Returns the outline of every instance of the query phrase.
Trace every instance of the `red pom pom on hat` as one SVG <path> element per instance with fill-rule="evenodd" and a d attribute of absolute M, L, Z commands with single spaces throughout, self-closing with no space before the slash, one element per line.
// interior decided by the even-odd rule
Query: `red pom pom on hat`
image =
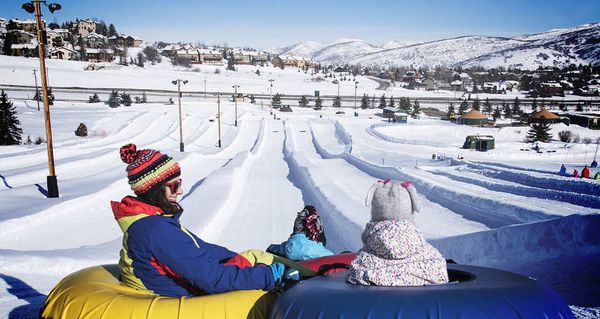
<path fill-rule="evenodd" d="M 129 164 L 133 162 L 136 158 L 138 153 L 136 145 L 132 143 L 124 145 L 120 149 L 120 157 L 123 162 L 127 164 Z"/>

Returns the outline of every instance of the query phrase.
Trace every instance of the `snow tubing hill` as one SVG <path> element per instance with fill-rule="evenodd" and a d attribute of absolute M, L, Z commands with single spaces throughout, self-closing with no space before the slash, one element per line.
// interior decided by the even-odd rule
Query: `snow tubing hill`
<path fill-rule="evenodd" d="M 40 317 L 46 319 L 66 319 L 125 318 L 133 319 L 144 318 L 153 318 L 157 319 L 166 318 L 193 319 L 206 318 L 266 318 L 273 303 L 276 298 L 274 294 L 259 290 L 245 290 L 205 296 L 172 298 L 145 293 L 121 284 L 118 279 L 119 273 L 117 265 L 105 265 L 87 268 L 74 273 L 61 280 L 48 296 L 40 312 Z"/>
<path fill-rule="evenodd" d="M 447 264 L 451 282 L 450 284 L 413 287 L 387 287 L 354 285 L 346 282 L 346 272 L 335 273 L 306 280 L 296 285 L 280 296 L 273 307 L 271 317 L 275 319 L 288 318 L 298 319 L 329 318 L 501 318 L 573 318 L 571 311 L 559 294 L 550 288 L 532 279 L 512 273 L 494 269 L 463 265 Z"/>

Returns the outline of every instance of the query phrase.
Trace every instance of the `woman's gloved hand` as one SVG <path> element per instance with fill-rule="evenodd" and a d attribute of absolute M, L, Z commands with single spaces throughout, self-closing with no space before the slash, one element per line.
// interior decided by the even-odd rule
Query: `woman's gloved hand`
<path fill-rule="evenodd" d="M 285 267 L 284 264 L 277 262 L 270 264 L 269 266 L 271 269 L 275 282 L 279 282 L 283 276 L 284 274 Z"/>

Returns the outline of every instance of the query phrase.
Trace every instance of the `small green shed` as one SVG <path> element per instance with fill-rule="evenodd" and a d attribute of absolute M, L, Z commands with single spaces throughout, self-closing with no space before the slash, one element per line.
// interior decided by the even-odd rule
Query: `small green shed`
<path fill-rule="evenodd" d="M 486 151 L 494 149 L 495 140 L 493 136 L 489 135 L 468 135 L 463 145 L 463 149 L 474 149 L 478 151 Z"/>

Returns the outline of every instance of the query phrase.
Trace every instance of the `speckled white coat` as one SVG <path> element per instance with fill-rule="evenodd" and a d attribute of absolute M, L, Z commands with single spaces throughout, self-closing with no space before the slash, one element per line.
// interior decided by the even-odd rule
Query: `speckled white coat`
<path fill-rule="evenodd" d="M 432 284 L 440 284 L 448 282 L 446 262 L 440 252 L 428 243 L 420 233 L 414 221 L 404 220 L 400 221 L 394 220 L 374 222 L 368 223 L 362 235 L 364 246 L 355 259 L 351 263 L 347 278 L 348 282 L 355 284 L 386 286 L 418 286 Z"/>

